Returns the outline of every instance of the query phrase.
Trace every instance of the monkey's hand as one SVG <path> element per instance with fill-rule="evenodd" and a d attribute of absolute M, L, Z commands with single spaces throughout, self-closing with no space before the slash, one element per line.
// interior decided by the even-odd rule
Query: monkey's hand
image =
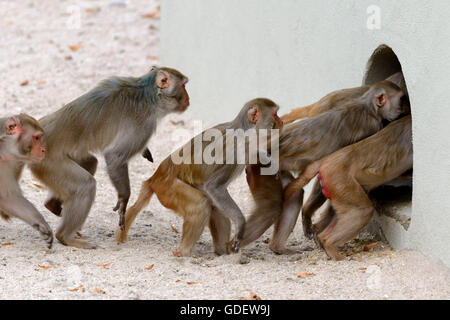
<path fill-rule="evenodd" d="M 147 148 L 143 151 L 142 156 L 145 158 L 149 161 L 153 163 L 154 161 L 151 153 L 149 149 Z"/>
<path fill-rule="evenodd" d="M 119 226 L 122 231 L 124 230 L 125 226 L 125 214 L 127 207 L 128 199 L 124 199 L 119 197 L 118 201 L 116 205 L 113 209 L 113 211 L 118 211 L 119 215 Z"/>

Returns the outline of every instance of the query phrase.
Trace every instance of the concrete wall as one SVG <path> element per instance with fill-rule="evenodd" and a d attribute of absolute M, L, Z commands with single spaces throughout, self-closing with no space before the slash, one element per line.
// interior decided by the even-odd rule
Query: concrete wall
<path fill-rule="evenodd" d="M 309 104 L 335 89 L 356 86 L 362 83 L 369 57 L 379 45 L 385 44 L 392 48 L 400 61 L 407 83 L 413 112 L 414 179 L 411 226 L 406 233 L 395 226 L 383 228 L 393 246 L 419 249 L 424 253 L 441 259 L 450 265 L 450 148 L 449 74 L 450 66 L 450 2 L 413 0 L 379 1 L 348 0 L 344 1 L 256 0 L 162 0 L 162 64 L 177 67 L 190 77 L 191 111 L 195 116 L 211 123 L 221 122 L 233 118 L 244 102 L 257 96 L 269 97 L 281 105 L 283 114 L 293 107 Z M 377 5 L 381 10 L 381 29 L 367 29 L 367 7 Z"/>

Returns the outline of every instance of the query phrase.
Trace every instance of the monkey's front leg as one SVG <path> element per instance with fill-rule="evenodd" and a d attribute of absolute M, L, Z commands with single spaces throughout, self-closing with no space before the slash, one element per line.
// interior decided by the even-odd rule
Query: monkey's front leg
<path fill-rule="evenodd" d="M 110 178 L 118 194 L 118 200 L 116 206 L 112 209 L 119 212 L 119 225 L 122 231 L 124 230 L 125 222 L 125 214 L 130 196 L 130 183 L 129 179 L 128 166 L 127 162 L 123 159 L 117 157 L 115 153 L 106 153 L 105 158 L 107 166 L 107 171 Z"/>

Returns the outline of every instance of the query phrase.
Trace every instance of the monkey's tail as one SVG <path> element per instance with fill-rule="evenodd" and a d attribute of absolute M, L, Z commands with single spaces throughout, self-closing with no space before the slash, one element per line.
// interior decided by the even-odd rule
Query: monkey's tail
<path fill-rule="evenodd" d="M 286 201 L 293 195 L 307 184 L 311 181 L 310 180 L 314 178 L 319 171 L 321 162 L 320 160 L 319 160 L 312 163 L 306 167 L 306 168 L 300 176 L 289 183 L 285 189 L 284 196 L 285 201 Z"/>
<path fill-rule="evenodd" d="M 282 116 L 281 115 L 281 119 L 285 125 L 295 121 L 296 120 L 304 118 L 307 118 L 310 110 L 312 109 L 313 105 L 314 104 L 306 106 L 297 108 L 296 108 L 292 110 L 288 113 Z"/>
<path fill-rule="evenodd" d="M 148 205 L 154 192 L 151 186 L 151 179 L 147 179 L 149 180 L 144 181 L 141 187 L 140 193 L 138 198 L 134 205 L 129 208 L 126 212 L 125 217 L 125 225 L 124 230 L 121 230 L 119 226 L 116 231 L 116 239 L 118 243 L 123 243 L 126 241 L 129 228 L 130 228 L 134 221 L 136 217 L 143 208 Z"/>

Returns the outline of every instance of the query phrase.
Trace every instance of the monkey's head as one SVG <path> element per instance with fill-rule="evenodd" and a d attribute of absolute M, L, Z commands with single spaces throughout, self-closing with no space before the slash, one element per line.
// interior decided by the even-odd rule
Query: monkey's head
<path fill-rule="evenodd" d="M 35 119 L 25 114 L 20 114 L 12 117 L 7 120 L 5 126 L 5 133 L 14 137 L 15 139 L 17 154 L 16 156 L 24 161 L 35 163 L 41 161 L 45 155 L 45 149 L 43 140 L 44 136 L 43 130 Z"/>
<path fill-rule="evenodd" d="M 279 106 L 271 100 L 266 98 L 256 98 L 246 103 L 244 108 L 247 112 L 248 119 L 250 123 L 257 129 L 282 129 L 283 125 L 283 121 L 278 117 L 277 113 L 279 109 Z"/>
<path fill-rule="evenodd" d="M 384 119 L 391 121 L 396 119 L 403 113 L 407 110 L 405 102 L 407 98 L 405 94 L 400 87 L 393 83 L 385 80 L 377 83 L 372 86 L 370 91 L 373 94 L 372 99 L 377 111 L 381 116 Z"/>
<path fill-rule="evenodd" d="M 155 83 L 158 93 L 158 95 L 166 112 L 184 112 L 189 105 L 189 96 L 186 90 L 185 86 L 188 82 L 188 78 L 175 69 L 164 67 L 152 67 L 151 72 L 156 72 Z"/>

